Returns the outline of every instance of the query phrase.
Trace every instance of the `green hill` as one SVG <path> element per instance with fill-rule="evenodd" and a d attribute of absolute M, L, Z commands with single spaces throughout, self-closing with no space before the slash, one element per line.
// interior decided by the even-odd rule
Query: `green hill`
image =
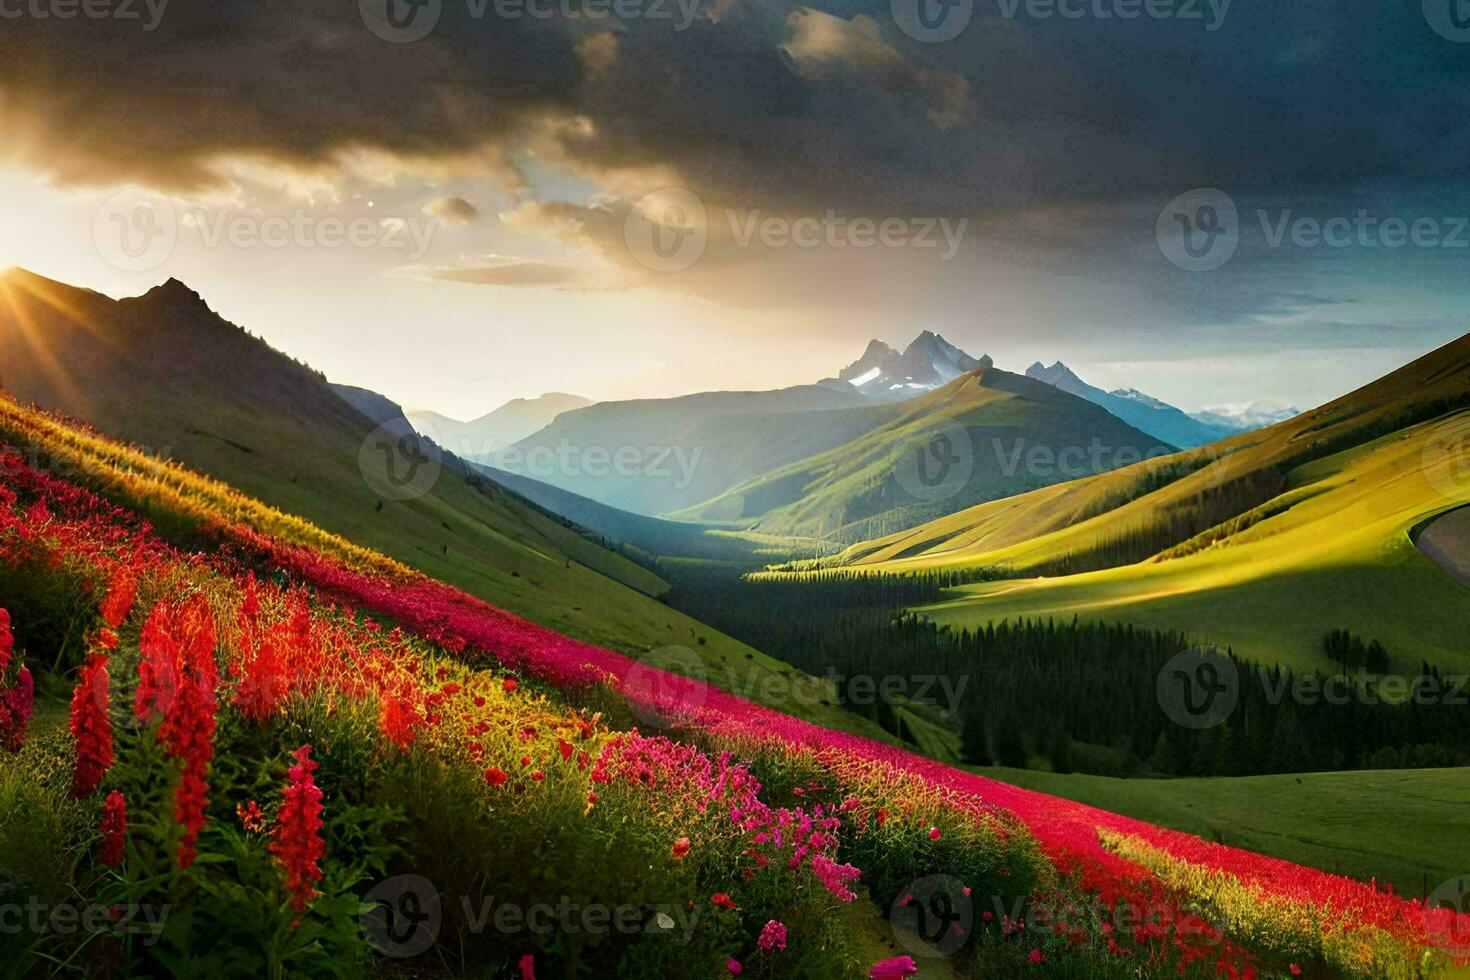
<path fill-rule="evenodd" d="M 574 526 L 446 455 L 434 485 L 422 495 L 400 500 L 383 493 L 375 427 L 391 402 L 360 397 L 372 418 L 352 406 L 319 375 L 213 313 L 198 295 L 174 280 L 139 297 L 119 300 L 14 270 L 0 280 L 0 387 L 13 396 L 69 415 L 231 484 L 254 497 L 543 625 L 590 642 L 636 655 L 667 647 L 695 649 L 713 679 L 756 685 L 768 675 L 783 675 L 775 690 L 789 690 L 790 668 L 657 601 L 668 583 L 638 564 L 603 547 Z M 811 698 L 791 710 L 818 714 L 835 727 L 864 726 L 860 719 Z M 674 662 L 696 661 L 690 652 Z"/>
<path fill-rule="evenodd" d="M 1409 534 L 1425 520 L 1470 500 L 1464 452 L 1470 435 L 1470 335 L 1352 394 L 1276 426 L 1120 471 L 977 507 L 899 534 L 852 547 L 835 561 L 879 573 L 987 567 L 1008 572 L 1012 578 L 957 589 L 950 600 L 921 611 L 940 622 L 973 625 L 1023 616 L 1079 617 L 1188 631 L 1254 658 L 1315 666 L 1325 664 L 1318 651 L 1323 632 L 1339 627 L 1382 642 L 1401 666 L 1415 666 L 1423 658 L 1447 667 L 1470 665 L 1461 623 L 1470 622 L 1470 593 L 1415 548 Z"/>
<path fill-rule="evenodd" d="M 644 399 L 601 403 L 561 414 L 547 427 L 486 462 L 625 511 L 648 515 L 665 515 L 704 502 L 749 479 L 848 442 L 897 417 L 901 408 L 892 404 L 873 405 L 858 393 L 814 385 L 762 392 L 711 392 L 666 399 Z"/>
<path fill-rule="evenodd" d="M 953 511 L 1172 452 L 1172 448 L 1124 423 L 1100 407 L 1050 385 L 989 367 L 971 372 L 930 393 L 900 404 L 895 417 L 850 441 L 750 480 L 703 504 L 671 516 L 681 519 L 736 524 L 764 533 L 854 541 L 939 518 Z M 949 461 L 928 458 L 936 445 L 949 447 Z"/>

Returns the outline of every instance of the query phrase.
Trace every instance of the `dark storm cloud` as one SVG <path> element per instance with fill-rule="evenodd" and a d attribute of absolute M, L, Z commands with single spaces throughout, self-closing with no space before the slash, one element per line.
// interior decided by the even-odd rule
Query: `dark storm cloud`
<path fill-rule="evenodd" d="M 886 2 L 831 4 L 812 10 L 784 3 L 731 0 L 695 6 L 693 19 L 573 20 L 472 16 L 465 0 L 445 0 L 437 29 L 414 43 L 389 44 L 368 30 L 355 5 L 345 0 L 219 4 L 173 0 L 153 32 L 134 22 L 20 17 L 0 30 L 0 108 L 13 154 L 69 183 L 140 181 L 168 188 L 200 187 L 218 181 L 217 159 L 247 157 L 329 175 L 347 152 L 379 152 L 381 166 L 495 170 L 512 182 L 513 153 L 537 141 L 559 162 L 596 180 L 642 169 L 667 175 L 723 204 L 746 207 L 972 210 L 995 204 L 1055 201 L 1217 184 L 1266 184 L 1372 175 L 1459 175 L 1470 157 L 1470 44 L 1452 44 L 1429 29 L 1417 3 L 1236 0 L 1217 31 L 1200 21 L 1031 18 L 1024 3 L 1007 19 L 998 0 L 978 0 L 970 26 L 952 42 L 921 44 L 897 29 Z"/>

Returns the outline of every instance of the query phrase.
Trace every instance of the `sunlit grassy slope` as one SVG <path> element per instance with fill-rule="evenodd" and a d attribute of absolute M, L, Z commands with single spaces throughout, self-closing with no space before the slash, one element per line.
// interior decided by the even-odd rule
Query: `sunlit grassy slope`
<path fill-rule="evenodd" d="M 973 504 L 1017 494 L 1079 474 L 1110 468 L 1124 462 L 1167 453 L 1172 448 L 1133 428 L 1092 403 L 1038 381 L 991 368 L 971 372 L 934 391 L 903 403 L 895 417 L 851 440 L 753 478 L 708 501 L 670 516 L 689 521 L 728 522 L 772 534 L 854 541 L 894 528 L 909 527 Z M 936 499 L 920 499 L 902 485 L 900 458 L 945 432 L 958 432 L 962 426 L 971 450 L 963 462 L 970 472 L 963 486 Z M 1066 447 L 1092 447 L 1102 447 L 1095 465 L 1086 455 L 1068 474 L 1059 467 L 1037 467 L 1021 464 L 1021 452 L 1061 453 Z"/>
<path fill-rule="evenodd" d="M 753 686 L 758 701 L 763 679 L 783 675 L 769 690 L 790 690 L 791 668 L 657 601 L 668 585 L 657 576 L 503 487 L 447 465 L 429 493 L 404 501 L 383 498 L 364 480 L 358 452 L 374 424 L 334 393 L 320 376 L 219 317 L 182 284 L 172 282 L 140 298 L 119 301 L 15 270 L 0 280 L 0 392 L 58 409 L 164 457 L 179 460 L 264 502 L 559 632 L 637 656 L 653 650 L 661 667 L 702 662 L 710 679 Z M 878 732 L 861 719 L 812 697 L 774 705 L 833 727 Z M 20 419 L 25 413 L 13 405 L 2 413 Z"/>
<path fill-rule="evenodd" d="M 1470 496 L 1470 486 L 1457 488 L 1454 470 L 1461 462 L 1443 447 L 1470 443 L 1470 410 L 1445 421 L 1426 423 L 1291 472 L 1290 508 L 1186 556 L 1070 576 L 986 583 L 958 589 L 953 600 L 921 611 L 940 622 L 968 625 L 1023 616 L 1119 619 L 1152 627 L 1181 629 L 1254 658 L 1305 666 L 1322 664 L 1318 648 L 1325 630 L 1339 627 L 1381 641 L 1404 670 L 1426 659 L 1447 668 L 1470 668 L 1464 630 L 1470 622 L 1470 593 L 1414 548 L 1408 531 L 1426 516 L 1449 509 Z"/>
<path fill-rule="evenodd" d="M 975 770 L 998 780 L 1078 801 L 1232 845 L 1365 880 L 1373 878 L 1391 883 L 1399 894 L 1416 897 L 1465 872 L 1461 855 L 1470 854 L 1470 780 L 1458 769 L 1385 771 L 1170 780 L 1126 779 L 1024 770 L 987 768 Z"/>
<path fill-rule="evenodd" d="M 1466 447 L 1470 445 L 1470 410 L 1456 407 L 1470 392 L 1470 338 L 1464 338 L 1359 392 L 1279 426 L 1195 451 L 1218 460 L 1162 487 L 1072 524 L 1068 518 L 1117 498 L 1150 467 L 1178 465 L 1188 454 L 970 510 L 900 536 L 850 549 L 843 557 L 855 567 L 881 572 L 992 565 L 1021 570 L 1127 532 L 1189 504 L 1193 496 L 1238 474 L 1278 466 L 1285 480 L 1279 496 L 1147 561 L 1078 574 L 990 581 L 955 590 L 948 601 L 919 610 L 941 623 L 970 626 L 1017 617 L 1083 618 L 1181 630 L 1260 660 L 1320 666 L 1319 644 L 1326 629 L 1343 628 L 1384 643 L 1398 666 L 1408 670 L 1424 658 L 1447 668 L 1470 666 L 1464 626 L 1470 622 L 1470 593 L 1415 549 L 1408 534 L 1419 522 L 1470 500 Z"/>
<path fill-rule="evenodd" d="M 1156 526 L 1195 503 L 1201 495 L 1272 469 L 1289 470 L 1302 461 L 1356 446 L 1413 423 L 1440 416 L 1470 404 L 1470 334 L 1352 393 L 1274 426 L 1126 468 L 970 508 L 901 532 L 854 545 L 838 557 L 837 563 L 886 571 L 922 568 L 1004 565 L 1021 572 L 1142 528 Z"/>

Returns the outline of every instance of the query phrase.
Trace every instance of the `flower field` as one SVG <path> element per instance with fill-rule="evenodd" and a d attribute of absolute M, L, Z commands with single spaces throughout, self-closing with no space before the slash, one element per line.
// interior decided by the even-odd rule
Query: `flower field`
<path fill-rule="evenodd" d="M 25 929 L 0 931 L 0 960 L 37 974 L 360 975 L 377 971 L 527 977 L 1231 976 L 1427 977 L 1454 973 L 1470 950 L 1470 917 L 1424 907 L 1387 891 L 971 775 L 884 744 L 819 728 L 705 685 L 545 630 L 202 477 L 0 396 L 0 907 L 42 908 Z M 380 917 L 378 884 L 408 877 L 430 881 L 437 900 L 411 933 Z M 918 937 L 882 923 L 881 914 L 918 911 Z M 536 929 L 534 910 L 559 907 L 560 927 Z M 92 929 L 58 913 L 103 910 Z"/>

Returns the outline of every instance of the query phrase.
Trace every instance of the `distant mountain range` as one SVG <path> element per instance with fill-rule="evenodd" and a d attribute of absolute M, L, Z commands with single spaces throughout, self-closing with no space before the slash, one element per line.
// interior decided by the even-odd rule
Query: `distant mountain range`
<path fill-rule="evenodd" d="M 409 410 L 404 413 L 417 430 L 464 459 L 482 461 L 547 427 L 560 413 L 592 405 L 592 400 L 573 394 L 554 392 L 529 399 L 521 398 L 513 399 L 491 412 L 469 422 L 464 422 L 427 410 Z"/>
<path fill-rule="evenodd" d="M 1026 371 L 1027 376 L 1056 386 L 1102 406 L 1136 427 L 1182 448 L 1192 448 L 1246 431 L 1276 423 L 1300 413 L 1298 409 L 1282 405 L 1269 407 L 1262 403 L 1190 414 L 1133 388 L 1123 388 L 1108 392 L 1086 383 L 1062 362 L 1058 361 L 1047 367 L 1040 362 L 1033 363 Z"/>
<path fill-rule="evenodd" d="M 1087 383 L 1059 360 L 1048 368 L 1039 361 L 1026 370 L 1026 376 L 1046 383 L 1097 404 L 1139 430 L 1178 448 L 1191 448 L 1244 431 L 1279 422 L 1298 413 L 1299 409 L 1283 404 L 1254 403 L 1243 406 L 1226 406 L 1191 414 L 1131 387 L 1108 392 Z M 861 357 L 841 370 L 836 377 L 821 380 L 820 385 L 844 392 L 855 392 L 872 401 L 901 401 L 933 391 L 967 372 L 994 366 L 989 355 L 973 356 L 935 333 L 925 330 L 900 352 L 881 340 L 872 339 Z"/>

